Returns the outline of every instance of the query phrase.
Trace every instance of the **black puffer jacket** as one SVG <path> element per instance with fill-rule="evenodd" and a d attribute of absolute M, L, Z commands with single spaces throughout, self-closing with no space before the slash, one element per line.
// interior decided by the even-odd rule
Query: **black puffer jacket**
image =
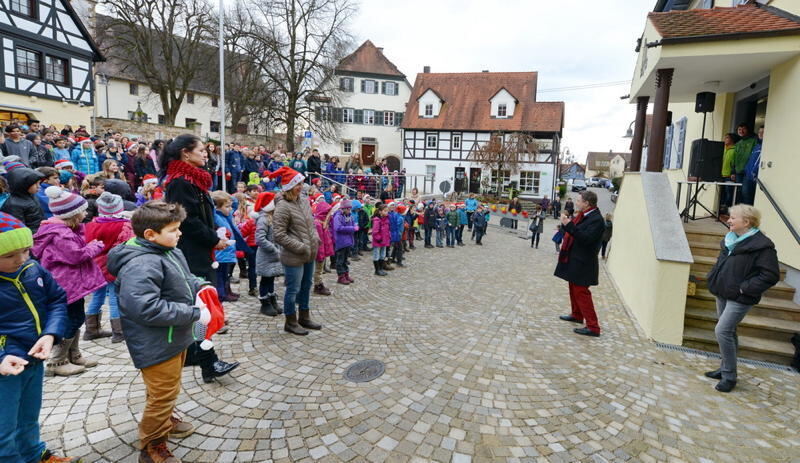
<path fill-rule="evenodd" d="M 187 219 L 183 221 L 180 228 L 182 234 L 177 247 L 183 251 L 192 274 L 211 281 L 212 261 L 212 253 L 213 249 L 219 241 L 214 220 L 214 205 L 208 193 L 183 178 L 179 177 L 170 181 L 166 187 L 165 198 L 167 202 L 181 204 L 186 211 Z"/>
<path fill-rule="evenodd" d="M 27 190 L 33 185 L 44 178 L 44 175 L 37 171 L 32 169 L 19 167 L 11 170 L 8 174 L 7 178 L 11 194 L 2 207 L 2 211 L 7 213 L 15 217 L 21 221 L 35 234 L 44 218 L 44 214 L 35 193 L 31 195 Z"/>
<path fill-rule="evenodd" d="M 759 302 L 764 292 L 777 283 L 780 277 L 780 273 L 776 250 L 772 241 L 759 231 L 750 237 L 745 239 L 736 245 L 730 255 L 723 239 L 721 243 L 721 250 L 717 262 L 707 275 L 708 287 L 710 292 L 714 295 L 746 305 L 753 305 Z"/>

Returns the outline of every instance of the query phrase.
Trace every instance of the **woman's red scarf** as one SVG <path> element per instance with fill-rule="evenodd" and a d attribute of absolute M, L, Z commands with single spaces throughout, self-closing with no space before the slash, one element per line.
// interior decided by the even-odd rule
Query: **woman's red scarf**
<path fill-rule="evenodd" d="M 209 172 L 201 168 L 192 165 L 182 160 L 174 160 L 168 164 L 166 177 L 163 185 L 165 189 L 171 180 L 178 178 L 182 178 L 204 191 L 209 191 L 212 186 L 212 178 Z"/>
<path fill-rule="evenodd" d="M 565 232 L 561 244 L 559 257 L 559 261 L 566 264 L 569 260 L 569 252 L 571 248 L 574 243 L 574 237 L 571 233 Z M 581 222 L 586 214 L 592 211 L 597 209 L 597 207 L 591 207 L 582 211 L 581 211 L 572 219 L 572 223 L 576 226 Z"/>

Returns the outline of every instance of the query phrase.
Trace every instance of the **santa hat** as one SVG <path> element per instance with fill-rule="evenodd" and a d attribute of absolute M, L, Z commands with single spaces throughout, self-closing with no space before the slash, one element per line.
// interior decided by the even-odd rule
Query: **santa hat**
<path fill-rule="evenodd" d="M 275 194 L 271 192 L 264 192 L 259 194 L 255 203 L 254 210 L 256 212 L 260 212 L 264 208 L 271 204 L 275 196 Z"/>
<path fill-rule="evenodd" d="M 401 204 L 397 206 L 396 211 L 401 215 L 406 213 L 407 209 L 407 208 L 405 205 Z"/>
<path fill-rule="evenodd" d="M 311 184 L 318 185 L 320 182 L 320 178 L 317 177 L 311 180 Z"/>
<path fill-rule="evenodd" d="M 286 166 L 285 165 L 268 176 L 273 179 L 280 176 L 281 189 L 284 191 L 289 191 L 297 185 L 304 181 L 305 177 L 297 171 Z"/>
<path fill-rule="evenodd" d="M 60 160 L 59 160 L 54 163 L 54 168 L 62 170 L 68 168 L 74 168 L 74 165 L 70 160 L 62 159 Z"/>
<path fill-rule="evenodd" d="M 424 204 L 421 203 L 417 205 L 417 210 L 419 211 L 423 211 L 424 209 Z"/>
<path fill-rule="evenodd" d="M 143 178 L 143 183 L 144 185 L 151 184 L 157 184 L 158 180 L 156 176 L 152 174 L 146 174 Z"/>
<path fill-rule="evenodd" d="M 196 305 L 202 305 L 206 307 L 211 314 L 211 319 L 208 325 L 204 327 L 205 331 L 200 347 L 204 350 L 209 350 L 214 346 L 210 338 L 224 326 L 224 310 L 222 305 L 219 300 L 218 294 L 216 290 L 213 286 L 204 286 L 198 292 L 196 298 Z M 198 326 L 203 327 L 199 323 Z"/>
<path fill-rule="evenodd" d="M 77 137 L 76 140 L 78 143 L 82 143 L 86 141 L 91 142 L 91 139 L 88 137 Z"/>

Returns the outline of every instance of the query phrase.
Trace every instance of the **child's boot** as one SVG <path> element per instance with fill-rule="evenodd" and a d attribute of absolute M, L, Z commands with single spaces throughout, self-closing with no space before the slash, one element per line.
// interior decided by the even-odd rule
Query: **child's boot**
<path fill-rule="evenodd" d="M 43 463 L 81 463 L 84 461 L 80 458 L 61 457 L 54 455 L 50 450 L 45 450 L 41 457 L 40 462 Z"/>
<path fill-rule="evenodd" d="M 344 275 L 347 280 L 351 283 L 353 283 L 356 281 L 350 277 L 349 272 L 346 272 Z"/>
<path fill-rule="evenodd" d="M 268 295 L 268 297 L 272 304 L 275 308 L 277 313 L 279 315 L 283 313 L 282 307 L 278 304 L 277 297 L 277 293 L 273 293 Z"/>
<path fill-rule="evenodd" d="M 199 348 L 197 349 L 199 366 L 201 367 L 201 372 L 202 378 L 205 383 L 211 383 L 215 378 L 223 376 L 227 374 L 239 366 L 238 362 L 227 363 L 229 362 L 220 361 L 213 348 L 206 350 Z"/>
<path fill-rule="evenodd" d="M 395 270 L 393 269 L 395 268 L 391 266 L 387 260 L 383 260 L 383 269 L 389 271 Z"/>
<path fill-rule="evenodd" d="M 84 341 L 90 341 L 96 339 L 110 337 L 112 336 L 112 332 L 102 330 L 102 320 L 101 313 L 94 315 L 86 315 L 85 330 L 83 337 Z"/>
<path fill-rule="evenodd" d="M 149 443 L 141 450 L 138 461 L 141 463 L 182 463 L 179 459 L 173 455 L 167 446 L 166 437 Z"/>
<path fill-rule="evenodd" d="M 112 329 L 112 334 L 111 343 L 120 343 L 126 340 L 122 329 L 121 319 L 111 319 L 110 321 Z"/>
<path fill-rule="evenodd" d="M 320 283 L 314 286 L 314 294 L 320 295 L 327 296 L 331 295 L 331 291 L 327 288 L 325 287 L 323 283 Z"/>
<path fill-rule="evenodd" d="M 375 275 L 381 276 L 385 276 L 388 274 L 382 268 L 381 261 L 373 261 L 374 266 L 375 270 Z"/>
<path fill-rule="evenodd" d="M 261 308 L 260 310 L 261 314 L 268 316 L 273 317 L 278 315 L 278 313 L 270 298 L 268 297 L 260 300 L 261 304 Z"/>
<path fill-rule="evenodd" d="M 73 338 L 70 346 L 69 347 L 69 361 L 73 364 L 82 366 L 86 368 L 90 368 L 94 367 L 98 365 L 97 361 L 88 357 L 84 357 L 81 352 L 79 347 L 80 333 L 80 329 L 74 338 Z"/>
<path fill-rule="evenodd" d="M 349 285 L 350 283 L 348 279 L 346 278 L 345 274 L 340 274 L 337 280 L 338 285 L 339 284 L 345 285 Z"/>
<path fill-rule="evenodd" d="M 70 376 L 79 374 L 85 372 L 85 367 L 73 364 L 68 359 L 70 346 L 72 343 L 72 339 L 64 339 L 61 343 L 54 345 L 46 365 L 45 376 Z"/>

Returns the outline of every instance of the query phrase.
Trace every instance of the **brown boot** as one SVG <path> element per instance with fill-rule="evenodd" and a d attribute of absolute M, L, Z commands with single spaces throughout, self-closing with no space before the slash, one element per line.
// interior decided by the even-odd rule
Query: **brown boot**
<path fill-rule="evenodd" d="M 174 414 L 169 418 L 172 424 L 172 428 L 169 432 L 169 438 L 179 439 L 187 437 L 195 432 L 195 427 L 191 423 L 184 421 L 179 417 Z"/>
<path fill-rule="evenodd" d="M 141 450 L 138 462 L 141 463 L 181 463 L 181 460 L 174 456 L 168 448 L 167 445 L 166 439 L 161 439 L 149 443 Z"/>
<path fill-rule="evenodd" d="M 73 339 L 64 339 L 61 343 L 54 345 L 46 365 L 45 376 L 70 376 L 79 374 L 85 372 L 85 367 L 73 364 L 68 359 L 70 346 L 72 343 Z"/>
<path fill-rule="evenodd" d="M 331 291 L 327 288 L 325 287 L 323 283 L 320 283 L 314 286 L 314 294 L 320 295 L 327 296 L 331 295 Z"/>
<path fill-rule="evenodd" d="M 101 314 L 94 315 L 86 315 L 85 330 L 83 337 L 84 341 L 90 341 L 96 339 L 110 337 L 112 336 L 112 332 L 102 330 L 101 327 L 102 321 Z"/>
<path fill-rule="evenodd" d="M 125 341 L 125 337 L 123 333 L 121 321 L 120 319 L 111 319 L 110 321 L 112 329 L 112 334 L 111 343 L 120 343 Z"/>
<path fill-rule="evenodd" d="M 285 320 L 284 331 L 297 335 L 307 335 L 309 332 L 299 325 L 298 322 L 297 313 L 291 315 L 287 314 L 285 316 Z"/>
<path fill-rule="evenodd" d="M 69 347 L 69 361 L 73 364 L 82 366 L 86 368 L 90 368 L 94 367 L 98 365 L 97 361 L 88 357 L 84 357 L 81 353 L 79 345 L 80 335 L 80 329 L 74 338 L 73 338 L 70 346 Z"/>
<path fill-rule="evenodd" d="M 317 330 L 321 330 L 322 326 L 318 324 L 311 320 L 310 315 L 310 310 L 304 310 L 300 309 L 299 312 L 299 325 L 306 329 Z"/>

